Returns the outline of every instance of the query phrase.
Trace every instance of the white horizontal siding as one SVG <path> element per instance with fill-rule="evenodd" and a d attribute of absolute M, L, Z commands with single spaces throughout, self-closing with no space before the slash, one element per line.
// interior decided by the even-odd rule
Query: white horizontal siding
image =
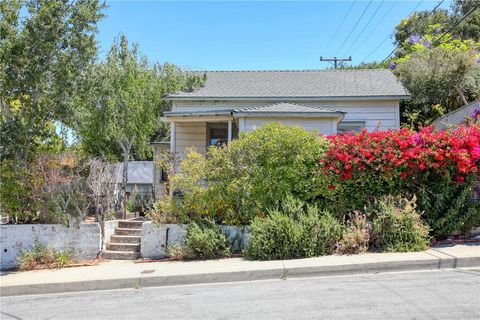
<path fill-rule="evenodd" d="M 372 130 L 379 129 L 381 130 L 393 128 L 399 128 L 400 124 L 399 107 L 399 100 L 378 100 L 336 101 L 295 101 L 294 99 L 285 102 L 291 102 L 342 110 L 346 113 L 344 121 L 365 121 L 365 129 Z M 276 101 L 175 101 L 173 105 L 173 110 L 178 111 L 184 111 L 217 110 L 237 108 L 269 104 Z M 297 123 L 301 126 L 301 121 Z"/>
<path fill-rule="evenodd" d="M 322 134 L 329 135 L 336 132 L 336 120 L 329 118 L 316 119 L 294 118 L 264 117 L 254 118 L 245 118 L 245 124 L 242 131 L 251 131 L 261 127 L 266 123 L 277 122 L 287 125 L 294 125 L 302 127 L 310 131 L 317 131 Z"/>
<path fill-rule="evenodd" d="M 206 123 L 201 123 L 196 122 L 188 123 L 178 122 L 175 124 L 176 152 L 179 153 L 184 152 L 190 147 L 194 147 L 200 152 L 206 152 Z"/>

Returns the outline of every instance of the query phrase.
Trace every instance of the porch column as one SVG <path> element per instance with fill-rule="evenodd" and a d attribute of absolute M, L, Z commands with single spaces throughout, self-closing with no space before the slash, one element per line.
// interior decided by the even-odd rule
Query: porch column
<path fill-rule="evenodd" d="M 232 139 L 232 120 L 228 120 L 228 141 L 229 143 Z"/>
<path fill-rule="evenodd" d="M 175 122 L 172 121 L 170 124 L 171 124 L 170 131 L 170 152 L 173 154 L 175 154 L 176 150 L 176 143 L 175 126 Z"/>

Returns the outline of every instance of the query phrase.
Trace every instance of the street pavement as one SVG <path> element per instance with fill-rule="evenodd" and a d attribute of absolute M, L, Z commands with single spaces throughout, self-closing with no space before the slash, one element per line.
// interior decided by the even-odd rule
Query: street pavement
<path fill-rule="evenodd" d="M 0 296 L 16 296 L 20 295 L 75 292 L 99 290 L 128 289 L 138 287 L 151 287 L 206 283 L 280 279 L 287 275 L 291 277 L 306 277 L 363 274 L 372 274 L 380 272 L 390 272 L 455 268 L 480 267 L 480 245 L 475 244 L 436 247 L 420 252 L 396 253 L 370 253 L 354 255 L 334 255 L 303 259 L 264 261 L 251 261 L 241 258 L 235 258 L 200 261 L 182 261 L 137 263 L 133 261 L 108 261 L 92 266 L 47 270 L 38 270 L 23 272 L 14 271 L 0 272 Z"/>
<path fill-rule="evenodd" d="M 304 278 L 291 278 L 287 276 L 286 280 L 268 280 L 245 282 L 220 283 L 113 290 L 6 297 L 1 298 L 1 320 L 21 319 L 180 319 L 330 319 L 480 319 L 480 269 L 476 269 L 456 269 L 356 275 Z"/>

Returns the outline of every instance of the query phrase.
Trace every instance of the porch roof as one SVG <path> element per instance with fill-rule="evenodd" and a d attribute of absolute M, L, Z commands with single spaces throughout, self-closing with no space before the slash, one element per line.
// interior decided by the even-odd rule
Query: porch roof
<path fill-rule="evenodd" d="M 258 106 L 232 108 L 234 109 L 191 111 L 173 111 L 165 112 L 162 120 L 167 121 L 185 121 L 190 120 L 205 121 L 213 119 L 220 120 L 231 120 L 238 117 L 259 117 L 263 116 L 272 117 L 303 117 L 326 118 L 343 118 L 345 112 L 340 110 L 294 103 L 288 102 L 279 102 Z"/>
<path fill-rule="evenodd" d="M 333 118 L 342 117 L 346 113 L 340 110 L 320 107 L 288 102 L 279 102 L 277 103 L 267 104 L 265 105 L 241 108 L 233 110 L 235 115 L 240 117 L 257 116 L 277 116 L 286 117 L 290 116 L 293 117 L 297 116 L 304 117 L 326 117 Z"/>

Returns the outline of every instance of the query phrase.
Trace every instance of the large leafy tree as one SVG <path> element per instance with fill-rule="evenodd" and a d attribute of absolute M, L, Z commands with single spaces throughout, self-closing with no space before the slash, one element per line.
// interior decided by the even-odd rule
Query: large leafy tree
<path fill-rule="evenodd" d="M 461 23 L 455 31 L 455 35 L 463 39 L 472 39 L 480 43 L 480 10 L 476 9 L 478 10 L 473 11 L 468 19 L 465 23 Z M 478 4 L 478 0 L 453 0 L 452 5 L 452 9 L 453 13 L 452 17 L 452 21 L 456 22 L 460 20 L 463 16 L 472 11 Z"/>
<path fill-rule="evenodd" d="M 80 0 L 76 1 L 58 0 L 9 0 L 0 2 L 0 166 L 0 191 L 2 200 L 0 210 L 20 216 L 25 220 L 33 219 L 38 209 L 33 201 L 36 191 L 33 185 L 37 182 L 30 165 L 41 152 L 58 152 L 65 147 L 62 138 L 58 133 L 58 125 L 69 125 L 75 110 L 73 104 L 78 94 L 82 92 L 90 69 L 96 58 L 97 51 L 95 37 L 98 21 L 102 18 L 104 5 L 97 0 Z"/>
<path fill-rule="evenodd" d="M 480 71 L 479 56 L 480 43 L 470 39 L 460 39 L 444 31 L 444 27 L 439 24 L 429 25 L 423 35 L 413 34 L 402 42 L 396 56 L 390 63 L 391 68 L 395 70 L 398 77 L 412 95 L 412 100 L 404 104 L 403 120 L 414 126 L 421 124 L 427 124 L 445 112 L 451 111 L 480 97 Z"/>
<path fill-rule="evenodd" d="M 413 127 L 417 127 L 431 122 L 445 113 L 456 109 L 472 101 L 480 98 L 480 11 L 475 9 L 478 4 L 478 0 L 453 0 L 451 10 L 437 10 L 433 12 L 426 11 L 416 12 L 401 21 L 395 28 L 395 42 L 398 47 L 393 58 L 388 61 L 389 65 L 412 95 L 412 99 L 402 103 L 402 121 Z M 467 13 L 468 17 L 459 23 Z"/>
<path fill-rule="evenodd" d="M 83 106 L 78 114 L 76 128 L 82 147 L 91 155 L 122 159 L 124 164 L 123 169 L 123 188 L 126 190 L 128 165 L 133 150 L 139 158 L 144 158 L 150 153 L 149 142 L 155 136 L 166 137 L 168 128 L 159 120 L 163 112 L 170 106 L 163 98 L 165 94 L 182 89 L 199 81 L 197 77 L 193 77 L 182 72 L 173 65 L 169 64 L 162 65 L 149 63 L 146 57 L 140 55 L 137 44 L 130 44 L 124 34 L 120 35 L 113 44 L 105 60 L 96 66 L 90 84 L 90 92 L 78 102 Z"/>
<path fill-rule="evenodd" d="M 59 140 L 56 136 L 56 127 L 60 124 L 69 125 L 74 111 L 72 103 L 79 92 L 83 90 L 88 71 L 95 60 L 97 51 L 95 37 L 98 21 L 102 18 L 104 5 L 95 0 L 80 0 L 76 1 L 58 0 L 54 1 L 42 0 L 13 0 L 0 2 L 0 63 L 1 151 L 3 159 L 12 159 L 18 168 L 24 167 L 30 157 L 41 148 L 58 145 Z"/>

